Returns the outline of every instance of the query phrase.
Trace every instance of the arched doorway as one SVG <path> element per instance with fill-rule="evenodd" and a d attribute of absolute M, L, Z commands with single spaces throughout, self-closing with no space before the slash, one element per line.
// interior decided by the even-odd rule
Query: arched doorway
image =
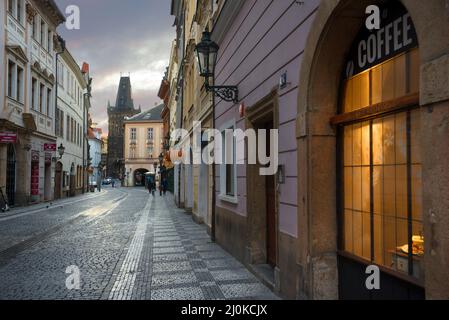
<path fill-rule="evenodd" d="M 431 133 L 430 123 L 441 123 L 443 108 L 431 115 L 421 107 L 412 112 L 414 107 L 432 102 L 447 106 L 447 98 L 426 94 L 425 90 L 431 93 L 433 80 L 424 74 L 419 75 L 421 83 L 418 87 L 421 91 L 418 99 L 410 97 L 413 78 L 406 74 L 406 94 L 395 104 L 381 102 L 376 113 L 359 110 L 345 111 L 344 96 L 348 95 L 345 76 L 347 70 L 353 70 L 352 76 L 358 76 L 358 70 L 347 67 L 351 49 L 356 42 L 367 17 L 365 10 L 370 5 L 396 4 L 403 3 L 416 29 L 419 46 L 418 68 L 425 74 L 424 64 L 448 53 L 448 22 L 444 15 L 444 1 L 424 2 L 412 0 L 396 1 L 366 1 L 342 0 L 330 2 L 320 7 L 316 14 L 316 20 L 311 28 L 301 68 L 298 103 L 297 137 L 298 145 L 298 172 L 299 176 L 298 199 L 303 199 L 303 203 L 298 212 L 298 228 L 304 231 L 300 238 L 298 253 L 298 281 L 299 295 L 311 298 L 327 298 L 331 299 L 351 297 L 350 293 L 342 291 L 345 273 L 355 279 L 355 288 L 363 290 L 366 277 L 360 277 L 360 265 L 366 266 L 366 261 L 381 266 L 382 276 L 387 279 L 380 297 L 413 298 L 422 298 L 424 285 L 428 294 L 429 280 L 432 270 L 439 271 L 439 279 L 447 279 L 447 272 L 443 276 L 442 252 L 437 253 L 441 258 L 425 257 L 425 282 L 416 279 L 411 273 L 419 268 L 414 267 L 415 255 L 407 255 L 402 267 L 405 271 L 405 277 L 376 261 L 376 227 L 376 218 L 372 212 L 376 210 L 376 191 L 373 184 L 377 178 L 375 164 L 376 121 L 388 121 L 386 107 L 391 107 L 389 116 L 394 116 L 394 129 L 406 128 L 398 135 L 389 134 L 392 142 L 396 148 L 396 137 L 404 138 L 406 159 L 399 170 L 396 166 L 394 179 L 404 173 L 406 177 L 405 188 L 395 180 L 394 196 L 397 197 L 395 186 L 399 185 L 406 204 L 404 221 L 395 223 L 396 227 L 405 221 L 406 236 L 409 247 L 414 244 L 414 237 L 410 238 L 416 231 L 413 219 L 413 185 L 417 184 L 408 179 L 414 175 L 414 163 L 407 160 L 417 144 L 413 143 L 413 134 L 417 132 L 421 141 L 423 174 L 421 180 L 425 190 L 427 186 L 448 184 L 438 174 L 430 175 L 432 165 L 426 169 L 426 163 L 439 163 L 436 155 L 445 149 L 441 140 L 434 141 L 435 133 Z M 367 190 L 368 196 L 357 201 L 356 206 L 365 205 L 369 218 L 364 219 L 361 213 L 361 254 L 348 256 L 354 264 L 344 267 L 341 262 L 348 257 L 345 251 L 346 229 L 354 228 L 345 223 L 345 203 L 349 202 L 348 183 L 344 184 L 345 167 L 357 167 L 344 165 L 349 157 L 345 152 L 345 139 L 351 135 L 367 137 L 367 145 L 364 170 L 363 153 L 357 158 L 361 158 L 360 183 L 351 186 L 355 189 Z M 432 209 L 430 205 L 437 196 L 445 198 L 435 187 L 433 193 L 423 197 L 421 213 Z M 365 85 L 370 99 L 377 99 L 372 86 L 374 78 L 360 80 L 358 94 Z M 424 238 L 435 237 L 438 232 L 432 234 L 428 215 L 423 215 L 421 219 L 424 226 Z M 434 292 L 440 295 L 448 290 L 432 277 L 432 287 L 440 288 Z M 412 129 L 420 122 L 412 120 L 417 114 L 428 123 L 421 121 L 421 129 Z M 392 60 L 400 55 L 412 55 L 409 47 L 406 51 L 387 57 Z M 376 298 L 376 294 L 371 292 L 358 298 Z M 400 21 L 388 31 L 383 30 L 384 35 L 401 26 Z M 414 58 L 404 57 L 407 68 Z M 370 68 L 387 61 L 376 61 L 373 52 L 374 64 Z M 448 204 L 437 204 L 446 213 Z M 401 42 L 404 37 L 393 37 L 393 41 Z M 369 240 L 364 242 L 365 229 Z M 436 33 L 428 37 L 429 29 Z M 394 249 L 386 254 L 395 254 Z M 358 48 L 365 49 L 365 43 Z M 391 162 L 391 167 L 399 164 Z M 434 152 L 425 152 L 426 148 Z M 394 44 L 390 48 L 393 52 Z"/>
<path fill-rule="evenodd" d="M 10 206 L 13 206 L 15 204 L 16 182 L 16 158 L 15 149 L 13 144 L 8 144 L 7 153 L 7 165 L 6 188 L 6 193 L 8 200 Z"/>
<path fill-rule="evenodd" d="M 145 174 L 150 171 L 146 170 L 148 169 L 138 169 L 134 171 L 134 186 L 140 187 L 144 187 L 145 185 Z"/>
<path fill-rule="evenodd" d="M 55 200 L 60 199 L 61 199 L 62 195 L 61 196 L 62 186 L 62 181 L 63 165 L 61 162 L 57 162 L 55 170 L 55 189 L 54 194 Z"/>

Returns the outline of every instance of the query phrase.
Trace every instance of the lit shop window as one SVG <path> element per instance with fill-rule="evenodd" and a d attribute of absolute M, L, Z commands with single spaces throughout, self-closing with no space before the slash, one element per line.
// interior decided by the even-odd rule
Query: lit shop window
<path fill-rule="evenodd" d="M 419 109 L 413 107 L 399 110 L 394 113 L 383 114 L 346 125 L 343 129 L 343 164 L 344 206 L 342 214 L 343 239 L 342 240 L 343 250 L 360 258 L 417 278 L 422 278 L 424 247 L 422 205 L 422 167 L 419 136 L 420 128 L 420 118 Z M 404 97 L 419 92 L 418 49 L 414 49 L 347 80 L 343 108 L 345 113 Z"/>
<path fill-rule="evenodd" d="M 345 86 L 343 109 L 344 113 L 355 111 L 369 106 L 396 99 L 401 97 L 419 92 L 419 49 L 415 49 L 389 60 L 368 70 L 354 76 L 346 81 Z"/>

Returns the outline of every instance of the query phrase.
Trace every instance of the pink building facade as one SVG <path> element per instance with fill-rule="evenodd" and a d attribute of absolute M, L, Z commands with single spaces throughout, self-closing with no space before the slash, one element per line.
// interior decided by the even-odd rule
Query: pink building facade
<path fill-rule="evenodd" d="M 303 4 L 287 0 L 276 1 L 262 0 L 249 0 L 244 2 L 233 19 L 219 19 L 212 35 L 220 47 L 216 70 L 216 84 L 238 85 L 240 104 L 234 104 L 217 99 L 215 112 L 217 129 L 233 127 L 244 131 L 249 128 L 279 129 L 279 164 L 282 168 L 284 181 L 280 184 L 279 177 L 273 177 L 274 181 L 266 181 L 250 171 L 258 166 L 236 165 L 236 185 L 235 196 L 228 199 L 221 188 L 224 184 L 220 182 L 222 171 L 217 167 L 216 235 L 219 242 L 248 265 L 277 291 L 288 297 L 295 297 L 295 263 L 298 232 L 297 214 L 298 210 L 297 185 L 298 181 L 297 162 L 296 124 L 299 72 L 308 34 L 320 1 L 307 1 Z M 232 9 L 225 6 L 221 16 L 232 16 Z M 261 119 L 257 116 L 264 113 L 268 114 Z M 241 113 L 241 109 L 245 109 L 245 117 Z"/>

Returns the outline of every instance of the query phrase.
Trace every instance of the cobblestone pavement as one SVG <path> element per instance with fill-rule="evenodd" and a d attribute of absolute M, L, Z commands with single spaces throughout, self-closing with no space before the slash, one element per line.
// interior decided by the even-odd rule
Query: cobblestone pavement
<path fill-rule="evenodd" d="M 278 299 L 261 283 L 242 265 L 217 245 L 211 242 L 204 226 L 196 225 L 188 215 L 174 206 L 172 197 L 152 197 L 142 189 L 109 189 L 105 192 L 58 203 L 47 210 L 39 210 L 23 215 L 23 210 L 6 217 L 0 217 L 0 299 L 75 299 L 150 300 L 255 299 Z M 75 265 L 80 271 L 80 289 L 67 290 L 66 281 L 73 275 L 65 271 Z"/>

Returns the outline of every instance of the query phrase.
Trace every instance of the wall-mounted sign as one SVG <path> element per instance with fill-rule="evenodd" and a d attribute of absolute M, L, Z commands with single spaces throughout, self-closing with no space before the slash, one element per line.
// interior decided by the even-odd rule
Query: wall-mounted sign
<path fill-rule="evenodd" d="M 35 151 L 32 151 L 31 154 L 31 196 L 38 196 L 39 194 L 39 152 Z"/>
<path fill-rule="evenodd" d="M 354 43 L 349 54 L 344 77 L 349 78 L 389 59 L 401 53 L 405 52 L 418 46 L 418 41 L 416 31 L 409 13 L 400 3 L 392 1 L 380 8 L 382 21 L 379 30 L 368 30 L 364 24 Z"/>
<path fill-rule="evenodd" d="M 45 144 L 44 145 L 44 151 L 56 152 L 57 148 L 57 144 L 55 143 L 47 143 Z"/>
<path fill-rule="evenodd" d="M 12 132 L 0 132 L 0 143 L 10 143 L 14 144 L 17 143 L 17 134 Z"/>

